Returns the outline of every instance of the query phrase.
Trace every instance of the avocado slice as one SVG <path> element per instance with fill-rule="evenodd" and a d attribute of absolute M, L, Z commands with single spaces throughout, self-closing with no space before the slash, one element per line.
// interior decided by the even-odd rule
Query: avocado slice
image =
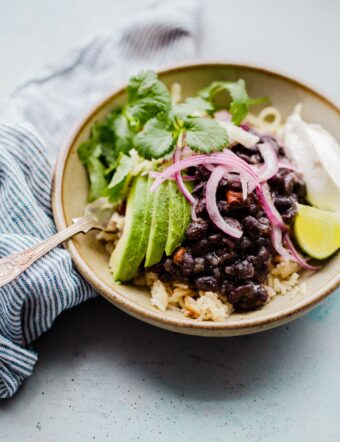
<path fill-rule="evenodd" d="M 169 207 L 169 222 L 167 240 L 165 247 L 165 251 L 168 256 L 183 242 L 185 236 L 185 232 L 190 222 L 191 216 L 191 210 L 190 205 L 180 191 L 176 183 L 176 182 L 168 180 Z M 186 186 L 190 189 L 190 184 Z"/>
<path fill-rule="evenodd" d="M 137 176 L 133 181 L 128 197 L 126 210 L 125 223 L 123 234 L 111 256 L 110 261 L 110 267 L 115 281 L 124 282 L 129 280 L 134 277 L 146 253 L 151 224 L 151 218 L 153 198 L 150 190 L 151 178 L 143 176 Z"/>
<path fill-rule="evenodd" d="M 153 205 L 151 219 L 151 225 L 149 238 L 145 260 L 145 267 L 148 267 L 159 262 L 163 255 L 168 236 L 169 216 L 169 196 L 167 183 L 163 183 L 153 194 Z"/>

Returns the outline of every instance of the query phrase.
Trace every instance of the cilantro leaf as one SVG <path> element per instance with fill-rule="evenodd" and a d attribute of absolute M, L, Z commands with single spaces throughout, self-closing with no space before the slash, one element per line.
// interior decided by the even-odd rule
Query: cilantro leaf
<path fill-rule="evenodd" d="M 196 117 L 188 117 L 184 120 L 185 136 L 185 140 L 188 147 L 197 152 L 211 153 L 213 151 L 218 151 L 223 149 L 228 143 L 228 136 L 226 130 L 222 127 L 215 120 L 211 119 Z"/>
<path fill-rule="evenodd" d="M 97 157 L 93 156 L 88 159 L 87 168 L 90 182 L 89 201 L 92 201 L 102 196 L 104 192 L 107 187 L 107 181 L 105 177 L 105 167 L 101 161 Z"/>
<path fill-rule="evenodd" d="M 147 159 L 156 158 L 154 159 L 160 158 L 169 153 L 174 148 L 174 139 L 170 120 L 165 116 L 161 117 L 153 118 L 147 122 L 142 131 L 137 134 L 134 140 L 134 147 L 140 155 Z"/>
<path fill-rule="evenodd" d="M 185 102 L 173 106 L 173 114 L 180 116 L 188 116 L 192 115 L 196 112 L 209 113 L 213 112 L 214 108 L 211 102 L 206 100 L 201 97 L 188 97 Z"/>
<path fill-rule="evenodd" d="M 125 110 L 126 115 L 132 125 L 138 128 L 142 126 L 150 119 L 163 112 L 169 112 L 171 107 L 171 98 L 168 90 L 162 82 L 158 80 L 156 72 L 151 71 L 143 71 L 131 78 L 127 87 L 128 103 Z"/>
<path fill-rule="evenodd" d="M 129 178 L 128 180 L 129 175 L 133 168 L 133 159 L 129 156 L 122 153 L 119 156 L 117 163 L 117 168 L 113 176 L 111 181 L 108 186 L 106 193 L 111 203 L 115 203 L 119 202 L 123 200 L 128 186 Z"/>
<path fill-rule="evenodd" d="M 88 166 L 87 165 L 91 156 L 99 157 L 101 153 L 101 147 L 95 141 L 95 143 L 91 140 L 89 140 L 84 142 L 79 146 L 78 151 L 78 156 L 80 160 L 83 164 L 84 166 Z"/>
<path fill-rule="evenodd" d="M 91 201 L 101 196 L 107 185 L 105 174 L 105 166 L 100 159 L 102 152 L 102 147 L 100 143 L 98 143 L 97 136 L 81 144 L 78 150 L 78 156 L 81 161 L 84 165 L 86 167 L 90 183 L 90 187 L 88 199 Z"/>
<path fill-rule="evenodd" d="M 247 114 L 249 109 L 249 97 L 246 90 L 245 86 L 245 82 L 243 79 L 239 79 L 237 82 L 227 81 L 216 81 L 212 83 L 206 88 L 199 91 L 199 95 L 206 100 L 213 101 L 216 95 L 222 91 L 228 91 L 231 97 L 231 101 L 229 110 L 232 115 L 232 120 L 236 125 L 240 124 Z"/>
<path fill-rule="evenodd" d="M 127 118 L 123 115 L 118 115 L 114 121 L 112 127 L 114 132 L 115 140 L 115 149 L 119 154 L 119 152 L 128 153 L 133 146 L 133 138 L 135 133 L 130 127 Z"/>

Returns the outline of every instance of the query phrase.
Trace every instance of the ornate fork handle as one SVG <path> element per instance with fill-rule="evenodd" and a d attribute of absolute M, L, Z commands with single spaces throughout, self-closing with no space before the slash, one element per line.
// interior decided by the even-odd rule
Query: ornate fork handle
<path fill-rule="evenodd" d="M 81 232 L 86 233 L 92 228 L 96 227 L 96 224 L 93 218 L 86 216 L 80 218 L 72 225 L 49 238 L 32 247 L 4 258 L 0 259 L 0 287 L 1 287 L 10 282 L 18 276 L 34 262 L 49 251 L 61 243 Z"/>

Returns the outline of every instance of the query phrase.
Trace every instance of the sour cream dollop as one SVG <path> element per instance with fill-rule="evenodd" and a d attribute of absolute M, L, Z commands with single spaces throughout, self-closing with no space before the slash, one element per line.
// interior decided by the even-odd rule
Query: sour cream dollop
<path fill-rule="evenodd" d="M 340 145 L 331 134 L 318 124 L 311 124 L 304 121 L 301 117 L 301 105 L 298 105 L 291 116 L 289 116 L 283 128 L 282 133 L 286 155 L 292 162 L 302 172 L 307 188 L 307 199 L 312 205 L 321 209 L 337 212 L 340 212 Z"/>

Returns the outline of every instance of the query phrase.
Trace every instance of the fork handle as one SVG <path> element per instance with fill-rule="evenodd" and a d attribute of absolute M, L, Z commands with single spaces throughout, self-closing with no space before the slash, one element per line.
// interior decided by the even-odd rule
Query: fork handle
<path fill-rule="evenodd" d="M 80 232 L 87 233 L 91 228 L 95 227 L 94 219 L 87 216 L 85 216 L 78 219 L 75 223 L 36 245 L 27 249 L 0 259 L 0 288 L 15 279 L 33 263 L 42 256 L 61 243 L 69 239 Z"/>

